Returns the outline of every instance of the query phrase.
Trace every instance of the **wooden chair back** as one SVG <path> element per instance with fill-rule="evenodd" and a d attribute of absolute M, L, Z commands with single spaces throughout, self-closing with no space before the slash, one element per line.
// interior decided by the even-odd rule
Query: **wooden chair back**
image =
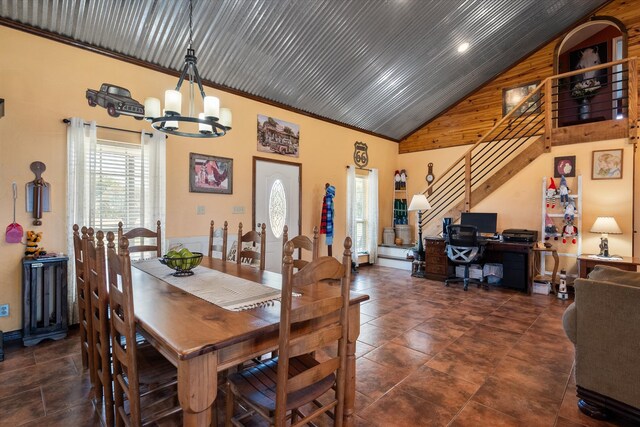
<path fill-rule="evenodd" d="M 265 224 L 262 224 L 260 232 L 252 230 L 243 235 L 243 226 L 241 222 L 239 226 L 237 246 L 237 253 L 236 260 L 239 265 L 242 260 L 251 260 L 251 264 L 253 264 L 257 261 L 259 261 L 259 269 L 264 271 L 265 267 L 266 233 L 266 228 Z M 243 249 L 243 243 L 247 242 L 251 242 L 254 249 Z M 259 245 L 259 251 L 255 250 L 257 245 Z"/>
<path fill-rule="evenodd" d="M 300 270 L 310 262 L 302 259 L 302 251 L 303 249 L 311 252 L 311 259 L 314 260 L 318 258 L 319 254 L 319 240 L 318 236 L 319 232 L 317 225 L 313 229 L 313 237 L 309 238 L 308 236 L 300 235 L 293 237 L 290 241 L 288 238 L 288 227 L 286 224 L 283 229 L 283 259 L 284 257 L 284 247 L 288 240 L 293 243 L 294 249 L 298 249 L 298 258 L 293 260 L 293 269 Z"/>
<path fill-rule="evenodd" d="M 210 224 L 208 255 L 209 257 L 213 257 L 213 252 L 221 252 L 221 259 L 226 262 L 227 254 L 228 226 L 228 222 L 226 220 L 223 227 L 216 230 L 214 227 L 214 221 L 212 220 Z"/>
<path fill-rule="evenodd" d="M 161 238 L 162 234 L 161 229 L 161 221 L 157 220 L 156 232 L 142 227 L 135 228 L 126 232 L 123 231 L 123 223 L 119 221 L 118 228 L 118 243 L 122 237 L 126 237 L 129 241 L 135 238 L 142 238 L 142 245 L 132 246 L 128 248 L 128 253 L 147 252 L 155 251 L 157 257 L 162 257 Z M 145 244 L 145 238 L 155 238 L 157 244 L 153 245 Z"/>
<path fill-rule="evenodd" d="M 285 255 L 283 261 L 283 276 L 277 376 L 275 425 L 284 425 L 287 417 L 287 396 L 320 382 L 330 376 L 335 374 L 335 398 L 310 415 L 314 416 L 335 408 L 334 420 L 342 420 L 343 414 L 345 390 L 345 373 L 347 357 L 348 313 L 350 293 L 351 240 L 348 236 L 345 240 L 342 263 L 331 257 L 320 257 L 312 261 L 303 269 L 293 273 L 293 258 L 294 244 L 290 242 L 285 243 Z M 322 281 L 337 283 L 340 288 L 340 295 L 332 294 L 308 304 L 292 308 L 292 295 L 293 289 L 317 283 Z M 296 357 L 314 352 L 337 341 L 337 356 L 328 359 L 295 375 L 291 375 L 290 362 Z M 314 325 L 307 333 L 291 339 L 291 330 L 294 325 Z M 296 425 L 305 423 L 303 418 Z"/>
<path fill-rule="evenodd" d="M 88 243 L 86 252 L 88 262 L 86 271 L 89 279 L 90 316 L 92 327 L 93 361 L 93 369 L 95 374 L 94 397 L 98 405 L 104 404 L 105 421 L 107 426 L 114 426 L 114 420 L 113 391 L 111 370 L 110 331 L 109 325 L 106 260 L 106 255 L 103 231 L 97 231 L 96 236 L 96 244 Z M 93 229 L 89 229 L 88 234 L 93 235 Z"/>
<path fill-rule="evenodd" d="M 91 326 L 89 290 L 88 275 L 86 272 L 88 263 L 87 259 L 86 248 L 89 241 L 88 228 L 83 226 L 80 230 L 79 225 L 73 224 L 73 233 L 74 257 L 76 283 L 76 289 L 78 305 L 79 326 L 81 349 L 81 356 L 83 369 L 90 369 L 90 377 L 93 385 L 94 378 L 91 366 L 93 358 L 92 354 L 93 346 L 91 343 Z M 79 235 L 81 230 L 82 236 Z"/>
<path fill-rule="evenodd" d="M 128 425 L 141 426 L 140 388 L 138 376 L 136 334 L 131 275 L 131 263 L 128 248 L 128 239 L 124 237 L 120 239 L 120 253 L 116 253 L 113 232 L 107 232 L 108 245 L 107 249 L 108 269 L 109 308 L 113 369 L 113 376 L 116 426 Z M 125 404 L 129 410 L 125 410 Z"/>

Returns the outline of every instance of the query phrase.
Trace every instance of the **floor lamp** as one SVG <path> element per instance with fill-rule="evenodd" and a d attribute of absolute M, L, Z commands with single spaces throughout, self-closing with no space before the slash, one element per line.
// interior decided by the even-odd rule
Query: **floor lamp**
<path fill-rule="evenodd" d="M 413 196 L 407 211 L 417 211 L 418 242 L 417 259 L 418 263 L 417 268 L 412 274 L 413 277 L 424 277 L 423 263 L 424 261 L 424 250 L 422 236 L 422 213 L 431 208 L 429 202 L 424 194 L 417 194 Z"/>

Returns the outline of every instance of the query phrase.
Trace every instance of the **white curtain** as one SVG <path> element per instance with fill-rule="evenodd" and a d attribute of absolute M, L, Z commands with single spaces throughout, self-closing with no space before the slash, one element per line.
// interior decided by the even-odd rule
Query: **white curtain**
<path fill-rule="evenodd" d="M 144 202 L 143 209 L 143 226 L 151 230 L 156 230 L 156 221 L 160 220 L 163 232 L 160 244 L 162 248 L 166 248 L 166 139 L 164 134 L 154 129 L 150 137 L 147 131 L 141 131 L 141 138 L 143 165 L 147 168 L 149 174 L 143 174 L 143 180 L 148 178 L 148 185 L 143 185 L 143 198 Z"/>
<path fill-rule="evenodd" d="M 96 123 L 92 121 L 86 127 L 84 121 L 79 118 L 71 118 L 67 133 L 67 215 L 66 219 L 67 243 L 67 253 L 69 254 L 67 295 L 69 324 L 78 323 L 77 295 L 75 281 L 75 269 L 72 228 L 75 223 L 82 226 L 91 224 L 90 207 L 95 205 L 92 200 L 93 194 L 90 190 L 93 186 L 91 182 L 94 178 L 90 172 L 91 166 L 95 160 L 96 148 Z"/>
<path fill-rule="evenodd" d="M 355 219 L 355 211 L 354 207 L 355 201 L 355 165 L 350 165 L 347 169 L 347 179 L 346 192 L 347 196 L 346 209 L 346 235 L 352 238 L 353 242 L 352 251 L 352 259 L 357 267 L 358 263 L 358 256 L 355 247 L 356 224 Z"/>
<path fill-rule="evenodd" d="M 369 174 L 368 179 L 368 213 L 367 211 L 368 228 L 367 232 L 368 236 L 368 244 L 369 262 L 372 264 L 376 263 L 378 251 L 378 232 L 379 234 L 378 225 L 378 169 L 372 169 Z"/>

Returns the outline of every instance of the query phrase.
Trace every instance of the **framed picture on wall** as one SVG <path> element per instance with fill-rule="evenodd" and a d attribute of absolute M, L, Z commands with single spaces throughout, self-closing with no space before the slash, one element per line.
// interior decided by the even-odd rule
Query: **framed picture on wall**
<path fill-rule="evenodd" d="M 257 121 L 257 151 L 271 153 L 275 153 L 292 157 L 299 157 L 299 146 L 300 134 L 299 125 L 275 118 L 258 114 Z"/>
<path fill-rule="evenodd" d="M 595 150 L 592 154 L 592 179 L 596 180 L 605 179 L 622 179 L 623 155 L 623 149 L 613 149 L 611 150 Z"/>
<path fill-rule="evenodd" d="M 561 157 L 554 157 L 554 178 L 560 178 L 561 176 L 570 177 L 576 177 L 576 156 L 565 156 Z"/>
<path fill-rule="evenodd" d="M 507 115 L 519 103 L 527 96 L 534 91 L 540 82 L 540 80 L 526 84 L 503 89 L 503 117 Z M 518 109 L 517 114 L 528 114 L 536 112 L 539 107 L 539 96 L 535 95 L 526 102 Z"/>
<path fill-rule="evenodd" d="M 232 194 L 233 174 L 233 159 L 229 158 L 211 156 L 202 154 L 190 153 L 189 172 L 189 191 L 194 192 L 207 193 Z"/>

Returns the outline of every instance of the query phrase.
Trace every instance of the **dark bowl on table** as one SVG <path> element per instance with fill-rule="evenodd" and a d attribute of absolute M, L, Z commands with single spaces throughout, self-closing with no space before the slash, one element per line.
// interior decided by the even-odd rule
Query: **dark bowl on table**
<path fill-rule="evenodd" d="M 192 256 L 184 257 L 169 257 L 165 256 L 159 259 L 160 262 L 165 265 L 174 270 L 173 276 L 179 277 L 184 276 L 189 276 L 194 274 L 192 269 L 196 267 L 202 262 L 203 254 L 199 252 L 192 252 Z"/>

